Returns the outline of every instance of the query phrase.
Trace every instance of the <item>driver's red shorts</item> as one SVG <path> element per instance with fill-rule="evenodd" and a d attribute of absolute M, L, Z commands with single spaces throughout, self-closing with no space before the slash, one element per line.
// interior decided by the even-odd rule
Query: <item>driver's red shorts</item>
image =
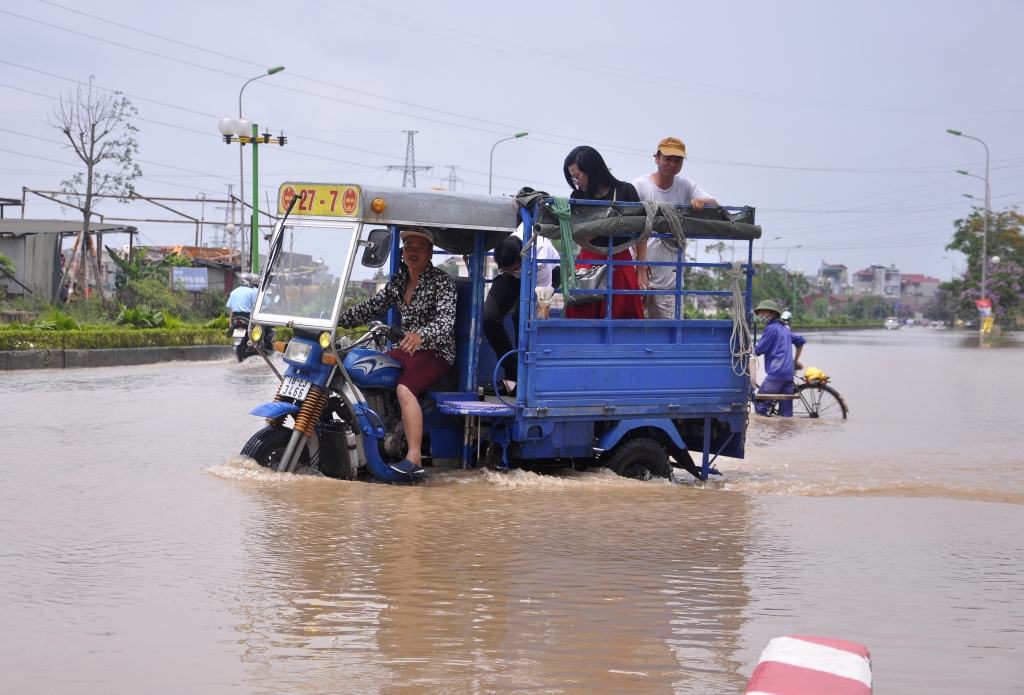
<path fill-rule="evenodd" d="M 403 364 L 404 370 L 397 383 L 407 387 L 417 397 L 424 391 L 443 377 L 451 370 L 451 365 L 431 349 L 419 350 L 411 355 L 399 349 L 394 349 L 385 353 Z"/>

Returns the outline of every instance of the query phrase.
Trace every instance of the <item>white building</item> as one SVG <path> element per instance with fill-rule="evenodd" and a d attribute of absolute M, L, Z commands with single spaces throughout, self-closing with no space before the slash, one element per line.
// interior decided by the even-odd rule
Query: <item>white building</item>
<path fill-rule="evenodd" d="M 901 298 L 901 274 L 894 264 L 887 268 L 880 265 L 873 265 L 868 268 L 854 273 L 853 282 L 854 287 L 853 294 L 858 295 L 866 295 L 881 296 L 897 300 Z"/>

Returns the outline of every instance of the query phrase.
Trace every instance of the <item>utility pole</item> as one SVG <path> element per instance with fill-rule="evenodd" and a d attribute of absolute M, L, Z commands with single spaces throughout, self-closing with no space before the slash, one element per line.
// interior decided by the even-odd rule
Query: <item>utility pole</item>
<path fill-rule="evenodd" d="M 448 191 L 455 191 L 459 182 L 462 181 L 457 175 L 456 170 L 458 167 L 454 165 L 449 165 L 449 173 L 446 179 L 445 179 Z"/>
<path fill-rule="evenodd" d="M 389 171 L 394 170 L 399 170 L 403 171 L 403 180 L 402 187 L 417 188 L 416 175 L 416 171 L 429 171 L 433 168 L 430 166 L 418 166 L 415 164 L 414 135 L 420 131 L 402 131 L 407 133 L 407 148 L 405 161 L 405 165 L 389 165 L 384 168 Z"/>

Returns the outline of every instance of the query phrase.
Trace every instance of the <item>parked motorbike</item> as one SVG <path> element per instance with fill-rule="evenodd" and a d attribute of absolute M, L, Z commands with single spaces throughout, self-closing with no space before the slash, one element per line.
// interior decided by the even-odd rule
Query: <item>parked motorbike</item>
<path fill-rule="evenodd" d="M 242 362 L 249 357 L 258 354 L 248 335 L 249 316 L 244 314 L 237 314 L 232 318 L 231 329 L 237 361 Z M 261 335 L 260 346 L 266 355 L 273 349 L 274 338 L 276 333 L 275 328 L 271 327 Z"/>
<path fill-rule="evenodd" d="M 283 350 L 287 367 L 274 401 L 257 407 L 250 413 L 267 418 L 267 425 L 250 439 L 241 452 L 263 466 L 282 472 L 292 472 L 305 466 L 330 477 L 355 480 L 359 467 L 366 465 L 373 477 L 386 482 L 400 482 L 425 477 L 425 473 L 410 475 L 390 467 L 404 458 L 408 450 L 396 389 L 403 368 L 400 362 L 384 354 L 388 341 L 397 342 L 405 335 L 400 328 L 381 323 L 373 323 L 366 334 L 351 344 L 332 347 L 329 333 L 316 334 L 296 328 L 294 338 L 285 346 L 279 342 L 275 347 Z M 339 357 L 345 369 L 336 368 Z"/>

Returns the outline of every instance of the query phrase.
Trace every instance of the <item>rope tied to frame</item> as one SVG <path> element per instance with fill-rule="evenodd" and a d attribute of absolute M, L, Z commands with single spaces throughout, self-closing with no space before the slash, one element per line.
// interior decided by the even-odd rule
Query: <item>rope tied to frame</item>
<path fill-rule="evenodd" d="M 656 215 L 660 212 L 665 219 L 674 238 L 661 240 L 672 250 L 676 250 L 677 246 L 685 253 L 687 240 L 681 221 L 673 204 L 667 202 L 641 201 L 646 214 L 646 220 L 645 227 L 641 236 L 642 240 L 646 240 L 653 232 L 653 227 Z"/>
<path fill-rule="evenodd" d="M 569 198 L 561 197 L 554 197 L 549 209 L 557 218 L 559 223 L 560 235 L 558 242 L 558 249 L 560 256 L 561 275 L 563 291 L 580 288 L 576 277 L 575 258 L 576 252 L 569 220 L 571 211 Z"/>
<path fill-rule="evenodd" d="M 724 271 L 731 283 L 731 308 L 733 319 L 733 324 L 730 339 L 730 346 L 733 372 L 739 376 L 749 375 L 749 367 L 753 351 L 753 335 L 746 316 L 746 307 L 742 293 L 740 282 L 746 279 L 746 272 L 742 267 L 742 262 L 735 261 L 731 263 L 731 267 Z"/>

